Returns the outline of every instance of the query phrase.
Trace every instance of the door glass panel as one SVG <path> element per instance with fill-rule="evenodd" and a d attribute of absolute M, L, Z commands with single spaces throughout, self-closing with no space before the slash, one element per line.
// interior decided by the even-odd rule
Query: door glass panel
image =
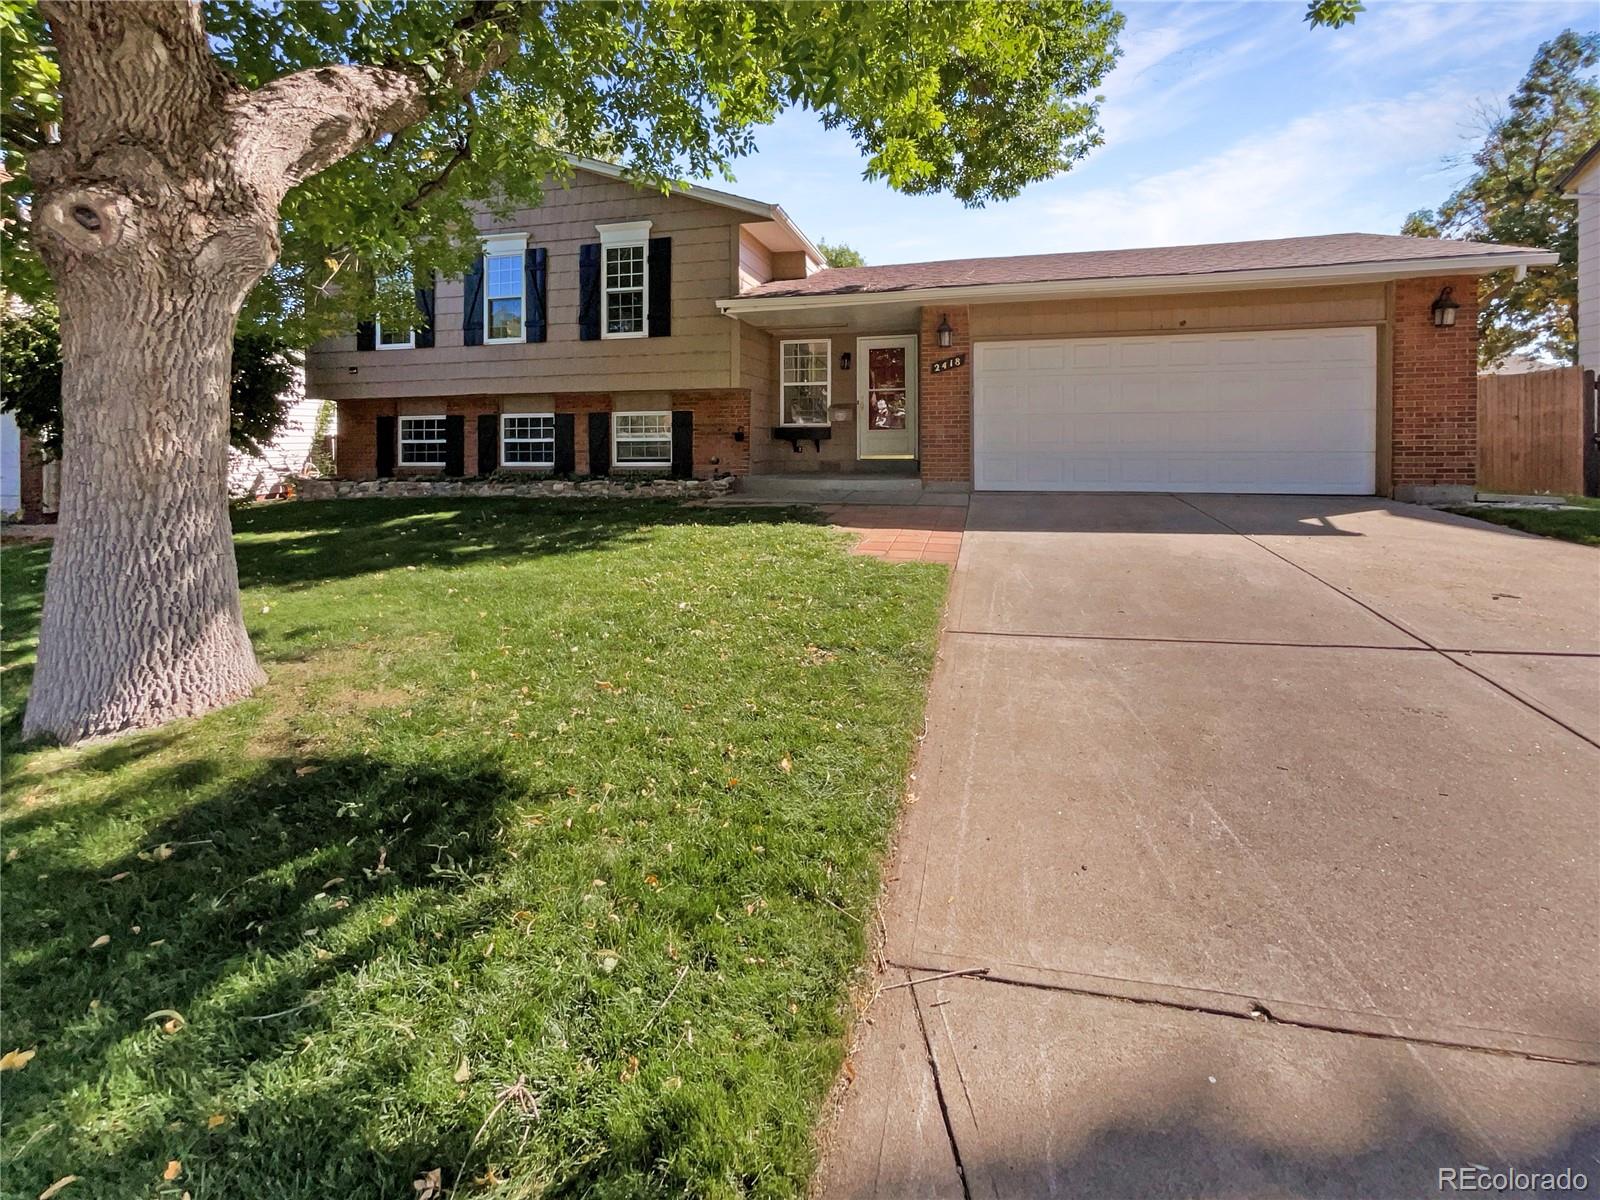
<path fill-rule="evenodd" d="M 868 353 L 868 428 L 874 430 L 902 430 L 906 428 L 906 352 L 904 347 L 871 348 Z"/>

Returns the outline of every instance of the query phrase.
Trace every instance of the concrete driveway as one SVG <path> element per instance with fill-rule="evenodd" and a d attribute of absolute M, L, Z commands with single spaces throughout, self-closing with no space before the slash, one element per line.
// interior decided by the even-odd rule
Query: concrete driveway
<path fill-rule="evenodd" d="M 909 814 L 887 888 L 885 972 L 823 1160 L 821 1196 L 1437 1196 L 1440 1168 L 1581 1169 L 1600 1191 L 1600 553 L 1410 506 L 1369 499 L 1081 494 L 974 496 L 954 581 Z"/>

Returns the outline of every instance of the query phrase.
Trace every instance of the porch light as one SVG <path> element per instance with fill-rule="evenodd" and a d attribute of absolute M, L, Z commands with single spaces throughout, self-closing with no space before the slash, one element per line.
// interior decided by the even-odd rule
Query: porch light
<path fill-rule="evenodd" d="M 952 345 L 953 337 L 953 330 L 949 323 L 947 314 L 941 314 L 941 321 L 936 330 L 939 348 L 948 348 Z"/>
<path fill-rule="evenodd" d="M 840 354 L 840 361 L 839 363 L 841 371 L 850 371 L 852 362 L 852 355 L 850 351 L 845 351 Z"/>
<path fill-rule="evenodd" d="M 1460 303 L 1453 299 L 1451 286 L 1444 286 L 1432 305 L 1433 320 L 1436 327 L 1449 327 L 1454 326 Z"/>

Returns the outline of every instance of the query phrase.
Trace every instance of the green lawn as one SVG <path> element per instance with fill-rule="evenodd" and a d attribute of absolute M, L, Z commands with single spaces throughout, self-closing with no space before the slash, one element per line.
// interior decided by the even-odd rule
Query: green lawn
<path fill-rule="evenodd" d="M 60 1197 L 402 1199 L 418 1175 L 439 1168 L 449 1197 L 801 1195 L 812 1162 L 811 1124 L 840 1060 L 880 862 L 921 718 L 946 570 L 846 556 L 841 536 L 793 512 L 464 500 L 277 505 L 236 516 L 246 618 L 272 682 L 253 700 L 197 721 L 80 750 L 22 750 L 14 744 L 32 656 L 47 547 L 4 549 L 3 1049 L 37 1049 L 24 1069 L 4 1072 L 3 1195 L 31 1198 L 61 1176 L 81 1176 Z"/>
<path fill-rule="evenodd" d="M 1581 507 L 1570 509 L 1546 510 L 1529 508 L 1516 509 L 1469 506 L 1451 507 L 1452 512 L 1531 533 L 1592 546 L 1600 546 L 1600 499 L 1571 496 L 1565 498 L 1567 503 Z"/>

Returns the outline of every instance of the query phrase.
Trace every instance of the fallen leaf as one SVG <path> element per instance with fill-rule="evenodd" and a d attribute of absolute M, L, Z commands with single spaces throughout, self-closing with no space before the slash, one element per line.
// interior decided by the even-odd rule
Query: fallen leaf
<path fill-rule="evenodd" d="M 783 772 L 788 773 L 792 772 L 792 761 L 788 755 L 784 755 L 780 760 L 778 765 Z"/>
<path fill-rule="evenodd" d="M 453 1077 L 455 1082 L 460 1083 L 464 1083 L 470 1080 L 472 1073 L 467 1057 L 463 1055 L 455 1072 Z"/>
<path fill-rule="evenodd" d="M 323 962 L 330 961 L 334 958 L 333 953 L 322 947 L 317 947 L 314 953 L 315 960 Z"/>
<path fill-rule="evenodd" d="M 109 935 L 102 934 L 91 943 L 90 949 L 96 949 L 109 944 L 112 938 Z"/>
<path fill-rule="evenodd" d="M 416 1194 L 416 1200 L 438 1200 L 443 1195 L 442 1184 L 442 1169 L 435 1168 L 418 1175 L 413 1182 L 413 1187 Z"/>
<path fill-rule="evenodd" d="M 180 1160 L 173 1159 L 169 1161 L 163 1173 L 163 1180 L 170 1182 L 176 1180 L 182 1171 L 182 1165 Z"/>
<path fill-rule="evenodd" d="M 380 923 L 383 927 L 390 927 L 394 925 L 397 919 L 394 914 L 387 914 L 381 918 Z"/>
<path fill-rule="evenodd" d="M 17 1049 L 0 1056 L 0 1071 L 23 1069 L 35 1057 L 36 1049 L 25 1050 Z"/>
<path fill-rule="evenodd" d="M 20 854 L 20 847 L 13 847 L 6 853 L 5 862 L 10 863 L 16 861 Z"/>
<path fill-rule="evenodd" d="M 222 1114 L 219 1113 L 210 1115 L 206 1122 L 207 1129 L 214 1129 L 226 1123 L 227 1118 Z"/>
<path fill-rule="evenodd" d="M 607 974 L 612 973 L 618 964 L 619 960 L 617 955 L 610 953 L 601 953 L 599 956 L 599 964 L 602 970 Z"/>
<path fill-rule="evenodd" d="M 168 1034 L 174 1034 L 186 1026 L 186 1021 L 181 1014 L 174 1010 L 159 1010 L 147 1015 L 146 1020 L 162 1020 L 161 1028 Z"/>
<path fill-rule="evenodd" d="M 304 765 L 295 769 L 295 774 L 301 777 L 308 776 L 315 773 L 321 769 L 316 765 Z"/>
<path fill-rule="evenodd" d="M 131 876 L 131 872 L 127 871 L 123 871 L 116 874 L 105 881 L 111 883 L 119 882 Z"/>
<path fill-rule="evenodd" d="M 164 843 L 158 846 L 152 851 L 152 855 L 155 861 L 164 861 L 170 858 L 175 852 L 173 847 L 169 844 Z"/>
<path fill-rule="evenodd" d="M 39 1194 L 38 1200 L 49 1200 L 69 1185 L 79 1180 L 77 1175 L 68 1175 L 60 1178 L 53 1183 Z"/>

